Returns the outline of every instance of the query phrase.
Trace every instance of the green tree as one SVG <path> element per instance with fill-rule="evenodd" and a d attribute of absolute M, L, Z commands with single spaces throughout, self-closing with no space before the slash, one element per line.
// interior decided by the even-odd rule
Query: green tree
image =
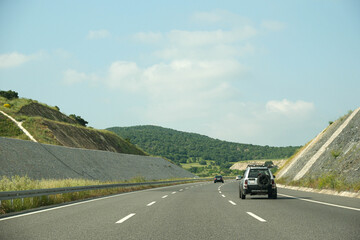
<path fill-rule="evenodd" d="M 199 164 L 202 165 L 207 165 L 207 162 L 204 160 L 200 160 Z"/>
<path fill-rule="evenodd" d="M 70 114 L 69 117 L 73 119 L 78 123 L 83 126 L 85 126 L 89 123 L 86 121 L 81 117 L 74 114 Z"/>
<path fill-rule="evenodd" d="M 265 161 L 264 165 L 267 167 L 271 167 L 275 164 L 271 161 Z"/>
<path fill-rule="evenodd" d="M 10 90 L 6 91 L 0 91 L 0 96 L 4 97 L 10 100 L 15 98 L 15 99 L 19 98 L 18 95 L 18 93 L 14 91 Z"/>

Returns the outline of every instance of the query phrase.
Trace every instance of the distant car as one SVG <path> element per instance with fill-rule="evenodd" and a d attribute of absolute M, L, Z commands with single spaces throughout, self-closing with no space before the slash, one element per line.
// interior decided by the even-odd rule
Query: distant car
<path fill-rule="evenodd" d="M 223 177 L 220 175 L 218 175 L 214 177 L 214 183 L 219 182 L 225 183 L 224 182 Z"/>
<path fill-rule="evenodd" d="M 239 196 L 241 199 L 245 199 L 247 194 L 254 195 L 268 195 L 268 198 L 277 199 L 277 189 L 275 181 L 275 176 L 271 172 L 269 168 L 265 166 L 253 165 L 249 165 L 246 170 L 243 178 L 241 178 L 239 185 Z"/>
<path fill-rule="evenodd" d="M 239 174 L 237 177 L 236 175 L 236 180 L 240 180 L 242 178 Z"/>

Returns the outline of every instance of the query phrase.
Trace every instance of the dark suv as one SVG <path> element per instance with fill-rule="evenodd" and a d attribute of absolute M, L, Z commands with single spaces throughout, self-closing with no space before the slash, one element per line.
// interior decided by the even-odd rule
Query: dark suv
<path fill-rule="evenodd" d="M 241 178 L 239 185 L 239 196 L 241 199 L 245 199 L 247 194 L 254 195 L 268 195 L 268 199 L 269 198 L 277 199 L 277 189 L 275 181 L 275 176 L 273 176 L 269 168 L 265 166 L 255 165 L 249 165 L 246 170 L 243 178 Z"/>
<path fill-rule="evenodd" d="M 223 177 L 220 175 L 218 175 L 214 177 L 214 183 L 219 182 L 225 183 L 224 182 Z"/>

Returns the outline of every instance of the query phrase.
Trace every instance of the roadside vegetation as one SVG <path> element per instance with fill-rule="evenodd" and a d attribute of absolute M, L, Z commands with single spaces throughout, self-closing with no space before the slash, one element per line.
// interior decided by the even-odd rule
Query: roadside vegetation
<path fill-rule="evenodd" d="M 277 183 L 282 184 L 284 184 L 294 186 L 305 187 L 317 189 L 325 189 L 334 190 L 339 192 L 342 191 L 359 192 L 360 190 L 360 180 L 357 181 L 353 183 L 346 182 L 344 178 L 339 176 L 338 174 L 332 173 L 326 173 L 317 178 L 308 177 L 295 181 L 290 181 L 286 178 L 282 178 L 277 180 Z"/>
<path fill-rule="evenodd" d="M 212 177 L 216 175 L 232 176 L 241 175 L 242 171 L 240 170 L 233 170 L 229 168 L 233 165 L 233 163 L 229 163 L 221 164 L 220 166 L 216 165 L 215 161 L 208 160 L 204 160 L 199 162 L 197 161 L 181 164 L 181 167 L 191 172 L 200 177 Z"/>
<path fill-rule="evenodd" d="M 121 193 L 164 186 L 179 184 L 178 182 L 174 184 L 164 184 L 153 186 L 139 186 L 123 187 L 95 190 L 76 192 L 29 198 L 0 201 L 0 214 L 15 212 L 45 206 L 64 203 L 74 201 Z M 33 180 L 28 177 L 15 176 L 10 178 L 4 176 L 0 178 L 0 191 L 16 191 L 38 189 L 58 188 L 82 186 L 99 185 L 125 183 L 135 183 L 148 182 L 142 176 L 136 177 L 128 181 L 108 182 L 103 182 L 95 180 L 77 179 L 69 179 L 57 180 L 53 179 Z M 151 180 L 154 181 L 164 181 L 183 180 L 181 179 L 169 179 L 165 180 Z"/>
<path fill-rule="evenodd" d="M 250 164 L 255 164 L 264 165 L 270 167 L 273 174 L 278 171 L 278 166 L 274 165 L 273 161 L 281 160 L 283 159 L 257 159 L 255 160 L 248 160 L 236 162 L 231 162 L 223 164 L 220 164 L 220 166 L 216 165 L 215 161 L 208 160 L 202 161 L 197 161 L 181 164 L 183 168 L 201 177 L 212 177 L 216 175 L 221 175 L 225 176 L 234 177 L 238 175 L 243 175 L 244 170 L 230 169 L 231 166 L 236 163 L 244 163 L 245 165 Z"/>
<path fill-rule="evenodd" d="M 10 137 L 18 139 L 26 140 L 30 140 L 29 139 L 19 128 L 15 123 L 2 114 L 0 112 L 0 136 L 6 137 Z"/>

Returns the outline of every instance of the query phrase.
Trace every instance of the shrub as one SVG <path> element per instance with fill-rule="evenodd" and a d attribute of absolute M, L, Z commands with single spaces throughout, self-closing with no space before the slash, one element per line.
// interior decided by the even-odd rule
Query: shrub
<path fill-rule="evenodd" d="M 78 123 L 83 126 L 85 126 L 89 123 L 86 121 L 81 117 L 74 114 L 70 114 L 69 117 L 73 119 Z"/>
<path fill-rule="evenodd" d="M 275 164 L 271 161 L 265 161 L 264 165 L 267 167 L 271 167 Z"/>
<path fill-rule="evenodd" d="M 4 97 L 10 100 L 14 98 L 16 99 L 19 98 L 18 95 L 18 93 L 14 91 L 10 90 L 8 91 L 0 91 L 0 96 Z"/>
<path fill-rule="evenodd" d="M 207 165 L 207 162 L 204 160 L 200 160 L 199 164 L 202 165 Z"/>
<path fill-rule="evenodd" d="M 332 150 L 331 153 L 332 155 L 335 159 L 340 155 L 341 151 L 337 150 Z"/>

